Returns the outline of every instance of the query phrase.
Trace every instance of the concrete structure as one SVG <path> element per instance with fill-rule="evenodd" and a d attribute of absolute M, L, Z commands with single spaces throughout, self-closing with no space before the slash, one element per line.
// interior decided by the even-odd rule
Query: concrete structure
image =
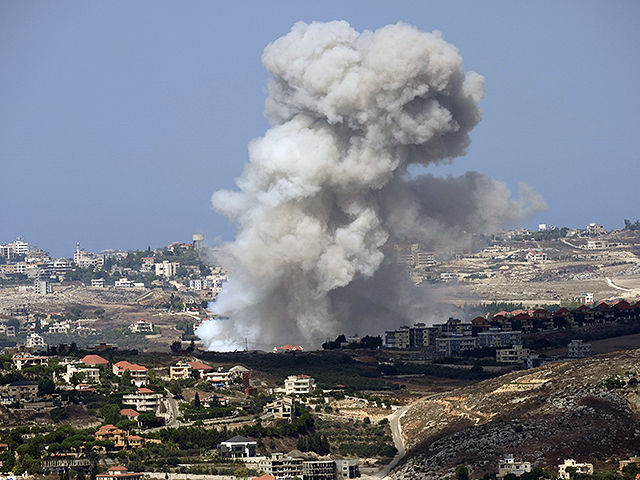
<path fill-rule="evenodd" d="M 44 295 L 53 293 L 52 287 L 50 283 L 51 282 L 49 282 L 45 280 L 36 280 L 34 283 L 34 293 L 38 295 Z"/>
<path fill-rule="evenodd" d="M 586 231 L 588 235 L 601 235 L 606 233 L 605 229 L 604 229 L 603 225 L 599 225 L 595 223 L 591 223 L 587 225 Z"/>
<path fill-rule="evenodd" d="M 463 351 L 474 350 L 479 346 L 477 337 L 466 336 L 459 334 L 452 334 L 451 336 L 436 338 L 436 353 L 448 357 L 452 356 Z"/>
<path fill-rule="evenodd" d="M 25 368 L 37 365 L 48 365 L 48 357 L 42 356 L 37 356 L 27 353 L 20 352 L 12 355 L 12 360 L 17 370 L 21 370 Z"/>
<path fill-rule="evenodd" d="M 104 282 L 104 278 L 98 278 L 96 279 L 92 279 L 91 282 L 91 287 L 94 288 L 103 288 L 105 284 Z"/>
<path fill-rule="evenodd" d="M 121 377 L 126 370 L 130 372 L 132 382 L 138 387 L 146 384 L 147 380 L 147 371 L 146 367 L 139 365 L 130 363 L 126 361 L 120 361 L 112 366 L 112 370 L 115 375 Z"/>
<path fill-rule="evenodd" d="M 193 248 L 198 251 L 200 251 L 204 249 L 204 234 L 193 234 L 192 238 L 193 242 Z"/>
<path fill-rule="evenodd" d="M 299 452 L 295 451 L 288 454 L 278 453 L 274 453 L 269 457 L 264 457 L 260 459 L 258 470 L 274 476 L 277 478 L 288 478 L 303 477 L 303 466 L 304 456 Z"/>
<path fill-rule="evenodd" d="M 134 282 L 126 278 L 122 278 L 114 282 L 114 286 L 117 288 L 133 288 L 134 286 Z"/>
<path fill-rule="evenodd" d="M 224 458 L 238 458 L 255 457 L 257 450 L 257 442 L 250 440 L 244 436 L 237 435 L 217 445 L 218 453 Z"/>
<path fill-rule="evenodd" d="M 272 418 L 293 420 L 295 415 L 294 402 L 292 398 L 286 396 L 284 397 L 273 401 L 266 404 L 264 408 L 265 416 L 269 415 Z"/>
<path fill-rule="evenodd" d="M 288 377 L 285 381 L 285 391 L 286 395 L 292 395 L 311 394 L 316 388 L 316 384 L 314 379 L 309 376 L 305 375 L 294 375 Z"/>
<path fill-rule="evenodd" d="M 175 276 L 176 270 L 179 266 L 179 263 L 169 262 L 167 259 L 159 263 L 154 264 L 155 270 L 155 274 L 159 276 L 164 276 L 162 277 L 169 278 Z"/>
<path fill-rule="evenodd" d="M 514 461 L 513 455 L 507 455 L 499 464 L 498 472 L 496 476 L 499 480 L 504 478 L 507 475 L 512 473 L 518 477 L 520 477 L 523 473 L 531 471 L 531 466 L 530 462 L 518 462 Z"/>
<path fill-rule="evenodd" d="M 88 383 L 96 384 L 100 383 L 100 369 L 98 368 L 87 367 L 83 364 L 67 364 L 67 370 L 62 376 L 66 383 L 70 383 L 74 374 L 78 374 L 78 375 L 83 377 L 82 380 Z"/>
<path fill-rule="evenodd" d="M 44 340 L 42 336 L 36 333 L 31 333 L 27 336 L 25 344 L 26 348 L 35 349 L 46 349 L 47 345 Z"/>
<path fill-rule="evenodd" d="M 11 325 L 4 324 L 0 324 L 0 335 L 4 335 L 8 337 L 11 336 L 11 337 L 15 337 L 16 335 L 16 331 L 15 326 Z"/>
<path fill-rule="evenodd" d="M 336 462 L 332 460 L 307 460 L 302 462 L 302 478 L 305 480 L 338 480 Z"/>
<path fill-rule="evenodd" d="M 522 344 L 522 333 L 519 331 L 503 331 L 496 328 L 492 328 L 485 332 L 478 333 L 478 341 L 479 347 L 508 347 Z"/>
<path fill-rule="evenodd" d="M 129 328 L 132 333 L 154 333 L 154 324 L 141 318 L 132 324 L 129 325 Z"/>
<path fill-rule="evenodd" d="M 164 413 L 165 407 L 163 400 L 164 398 L 164 393 L 157 393 L 147 388 L 139 388 L 135 394 L 124 395 L 122 401 L 123 405 L 130 405 L 137 411 L 153 411 L 157 413 Z"/>
<path fill-rule="evenodd" d="M 567 345 L 568 351 L 568 356 L 572 358 L 580 358 L 589 356 L 591 353 L 591 344 L 587 344 L 580 340 L 574 339 Z"/>
<path fill-rule="evenodd" d="M 575 468 L 576 473 L 592 475 L 594 470 L 593 469 L 593 465 L 588 463 L 578 463 L 572 459 L 565 459 L 563 464 L 558 466 L 559 472 L 559 479 L 570 480 L 573 476 L 566 469 L 569 467 Z"/>
<path fill-rule="evenodd" d="M 523 348 L 522 345 L 514 345 L 513 347 L 506 349 L 500 349 L 496 350 L 496 361 L 500 363 L 512 363 L 519 364 L 524 362 L 528 358 L 529 354 L 529 349 Z"/>
<path fill-rule="evenodd" d="M 14 398 L 16 400 L 31 400 L 37 398 L 38 386 L 30 381 L 16 381 L 6 385 L 0 387 L 3 394 L 6 396 Z"/>
<path fill-rule="evenodd" d="M 351 458 L 349 459 L 340 459 L 336 460 L 337 469 L 340 476 L 344 479 L 351 479 L 355 478 L 360 477 L 359 463 L 357 458 Z"/>
<path fill-rule="evenodd" d="M 543 252 L 533 251 L 529 251 L 526 256 L 526 260 L 531 263 L 543 263 L 547 261 L 548 257 L 547 253 Z"/>
<path fill-rule="evenodd" d="M 634 465 L 636 468 L 640 467 L 640 457 L 631 457 L 627 460 L 620 460 L 619 463 L 619 470 L 621 471 L 626 467 L 630 465 Z"/>

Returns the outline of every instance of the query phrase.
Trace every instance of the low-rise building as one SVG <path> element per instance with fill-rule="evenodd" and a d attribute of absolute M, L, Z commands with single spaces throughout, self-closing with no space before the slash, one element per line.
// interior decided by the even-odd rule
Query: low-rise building
<path fill-rule="evenodd" d="M 153 323 L 141 318 L 129 326 L 130 331 L 133 333 L 154 333 L 154 327 Z"/>
<path fill-rule="evenodd" d="M 568 473 L 567 468 L 575 469 L 574 471 L 575 473 L 591 475 L 593 474 L 593 465 L 589 463 L 578 463 L 573 459 L 565 459 L 563 464 L 558 466 L 559 472 L 559 478 L 566 480 L 573 478 L 570 471 Z"/>
<path fill-rule="evenodd" d="M 105 474 L 100 474 L 96 475 L 96 480 L 140 480 L 144 477 L 144 473 L 140 472 L 129 472 L 127 468 L 120 466 L 111 466 Z"/>
<path fill-rule="evenodd" d="M 265 415 L 270 415 L 274 418 L 281 419 L 287 419 L 291 422 L 294 418 L 295 414 L 294 402 L 292 398 L 287 396 L 275 400 L 266 404 L 264 408 Z"/>
<path fill-rule="evenodd" d="M 238 458 L 255 457 L 257 450 L 257 442 L 251 440 L 245 437 L 237 435 L 224 442 L 221 442 L 217 447 L 218 453 L 224 458 Z"/>
<path fill-rule="evenodd" d="M 316 388 L 316 384 L 314 379 L 307 375 L 293 375 L 288 377 L 285 381 L 285 395 L 292 395 L 311 394 Z"/>
<path fill-rule="evenodd" d="M 2 390 L 4 396 L 10 397 L 16 400 L 31 400 L 37 398 L 38 386 L 32 382 L 24 380 L 26 381 L 16 381 L 4 386 L 0 387 Z"/>
<path fill-rule="evenodd" d="M 499 464 L 498 472 L 496 476 L 499 480 L 504 478 L 507 474 L 513 474 L 519 477 L 526 472 L 531 472 L 531 466 L 530 462 L 518 462 L 514 461 L 513 455 L 507 455 L 504 460 L 500 461 Z"/>

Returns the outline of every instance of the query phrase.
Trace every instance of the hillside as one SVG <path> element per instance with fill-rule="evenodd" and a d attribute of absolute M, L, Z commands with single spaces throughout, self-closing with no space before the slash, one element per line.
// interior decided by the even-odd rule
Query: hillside
<path fill-rule="evenodd" d="M 536 369 L 516 372 L 448 392 L 427 397 L 413 405 L 402 418 L 402 432 L 409 453 L 392 474 L 392 478 L 438 479 L 452 477 L 457 466 L 463 464 L 469 467 L 472 479 L 497 471 L 497 462 L 507 454 L 557 473 L 557 464 L 566 458 L 592 462 L 597 470 L 617 468 L 617 460 L 637 454 L 640 449 L 640 391 L 636 378 L 640 378 L 640 349 L 601 355 L 574 361 L 556 363 Z M 627 385 L 615 388 L 614 379 L 621 380 Z"/>

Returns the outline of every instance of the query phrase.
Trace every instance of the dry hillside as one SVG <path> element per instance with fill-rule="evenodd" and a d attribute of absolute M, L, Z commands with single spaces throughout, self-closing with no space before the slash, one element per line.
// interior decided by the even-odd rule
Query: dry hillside
<path fill-rule="evenodd" d="M 557 464 L 568 458 L 594 463 L 596 469 L 617 468 L 617 460 L 637 454 L 640 449 L 640 390 L 634 378 L 640 378 L 640 349 L 596 356 L 581 360 L 556 363 L 533 370 L 515 372 L 446 393 L 429 396 L 413 405 L 402 419 L 402 430 L 409 453 L 393 473 L 393 478 L 438 479 L 452 477 L 456 466 L 463 464 L 469 466 L 472 478 L 480 478 L 486 473 L 497 471 L 497 462 L 507 454 L 557 473 Z M 621 379 L 628 385 L 620 388 L 607 388 L 604 383 L 613 378 Z"/>

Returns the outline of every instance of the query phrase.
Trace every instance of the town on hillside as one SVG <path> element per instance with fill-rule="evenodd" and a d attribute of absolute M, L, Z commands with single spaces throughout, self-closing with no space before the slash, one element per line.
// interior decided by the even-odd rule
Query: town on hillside
<path fill-rule="evenodd" d="M 157 479 L 164 480 L 255 478 L 266 479 L 420 478 L 415 465 L 428 465 L 430 478 L 491 479 L 588 478 L 631 479 L 640 473 L 640 419 L 640 370 L 636 352 L 640 344 L 640 224 L 626 221 L 624 228 L 609 232 L 594 223 L 582 230 L 542 226 L 535 232 L 520 230 L 470 238 L 459 246 L 422 245 L 412 241 L 390 244 L 384 253 L 404 268 L 416 287 L 435 290 L 452 315 L 411 322 L 393 318 L 383 330 L 357 333 L 346 331 L 315 349 L 291 341 L 283 331 L 282 342 L 259 349 L 245 341 L 230 353 L 205 352 L 195 331 L 213 317 L 208 308 L 234 273 L 207 262 L 203 235 L 195 234 L 192 242 L 139 251 L 90 253 L 75 245 L 74 258 L 54 258 L 20 238 L 0 248 L 0 477 L 93 480 Z M 471 442 L 480 433 L 494 442 L 477 455 Z"/>

